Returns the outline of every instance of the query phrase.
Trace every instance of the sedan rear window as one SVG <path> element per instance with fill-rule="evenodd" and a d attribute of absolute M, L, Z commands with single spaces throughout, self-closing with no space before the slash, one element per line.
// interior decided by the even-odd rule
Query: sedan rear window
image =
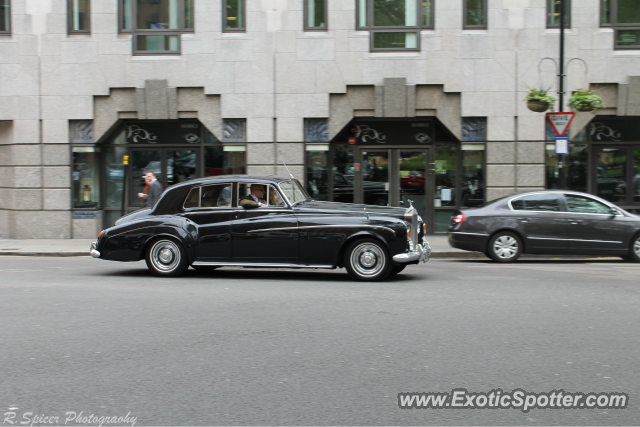
<path fill-rule="evenodd" d="M 519 210 L 530 211 L 546 211 L 555 212 L 560 211 L 558 196 L 555 194 L 533 194 L 510 200 L 510 203 L 513 209 L 519 211 Z"/>

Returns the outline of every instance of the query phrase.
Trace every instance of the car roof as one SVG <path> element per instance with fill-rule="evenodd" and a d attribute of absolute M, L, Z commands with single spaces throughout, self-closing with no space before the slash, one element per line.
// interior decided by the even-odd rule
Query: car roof
<path fill-rule="evenodd" d="M 211 183 L 211 184 L 221 182 L 274 182 L 278 183 L 284 181 L 291 180 L 291 177 L 287 177 L 267 175 L 219 175 L 217 176 L 205 177 L 188 180 L 178 184 L 179 186 L 188 185 L 205 185 Z"/>

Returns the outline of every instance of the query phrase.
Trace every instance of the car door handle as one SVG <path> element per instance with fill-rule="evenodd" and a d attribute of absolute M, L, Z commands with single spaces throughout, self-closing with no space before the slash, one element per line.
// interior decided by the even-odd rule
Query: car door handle
<path fill-rule="evenodd" d="M 518 218 L 517 217 L 518 221 L 525 223 L 531 222 L 530 221 L 530 219 L 528 218 Z"/>
<path fill-rule="evenodd" d="M 568 219 L 568 221 L 572 224 L 577 224 L 575 225 L 582 223 L 582 220 Z"/>

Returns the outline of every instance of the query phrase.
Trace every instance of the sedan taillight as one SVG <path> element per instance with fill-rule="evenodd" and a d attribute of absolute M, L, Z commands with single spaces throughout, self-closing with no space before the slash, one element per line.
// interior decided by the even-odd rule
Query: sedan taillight
<path fill-rule="evenodd" d="M 455 224 L 458 224 L 464 222 L 465 218 L 465 215 L 463 214 L 457 214 L 452 218 L 452 222 Z"/>

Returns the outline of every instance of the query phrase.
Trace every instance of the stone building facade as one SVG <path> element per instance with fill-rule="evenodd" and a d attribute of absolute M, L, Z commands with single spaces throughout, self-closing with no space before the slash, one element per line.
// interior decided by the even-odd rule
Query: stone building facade
<path fill-rule="evenodd" d="M 157 167 L 165 185 L 187 178 L 230 172 L 287 175 L 287 168 L 321 198 L 371 203 L 366 191 L 376 193 L 372 202 L 399 205 L 410 197 L 418 200 L 433 232 L 442 232 L 452 210 L 475 196 L 476 203 L 516 192 L 551 187 L 558 160 L 550 153 L 544 114 L 530 111 L 523 100 L 531 88 L 557 89 L 557 71 L 551 58 L 559 59 L 559 29 L 554 26 L 553 0 L 485 0 L 480 18 L 470 18 L 467 1 L 388 1 L 405 7 L 404 25 L 376 27 L 378 0 L 153 0 L 145 8 L 166 7 L 167 23 L 144 9 L 145 0 L 90 0 L 82 11 L 66 0 L 5 0 L 4 27 L 0 27 L 0 236 L 16 238 L 90 238 L 124 212 L 136 208 L 141 172 Z M 570 6 L 570 22 L 565 34 L 565 57 L 567 62 L 566 92 L 593 87 L 608 106 L 597 114 L 581 113 L 571 125 L 572 142 L 588 155 L 584 190 L 597 194 L 599 156 L 608 144 L 628 150 L 630 167 L 640 160 L 640 132 L 632 125 L 640 120 L 640 47 L 633 44 L 640 27 L 618 27 L 615 18 L 606 22 L 601 0 L 574 0 Z M 630 189 L 621 207 L 634 208 L 637 201 Z M 598 122 L 614 136 L 597 139 Z M 629 130 L 621 140 L 611 122 Z M 609 0 L 622 8 L 628 0 Z"/>

